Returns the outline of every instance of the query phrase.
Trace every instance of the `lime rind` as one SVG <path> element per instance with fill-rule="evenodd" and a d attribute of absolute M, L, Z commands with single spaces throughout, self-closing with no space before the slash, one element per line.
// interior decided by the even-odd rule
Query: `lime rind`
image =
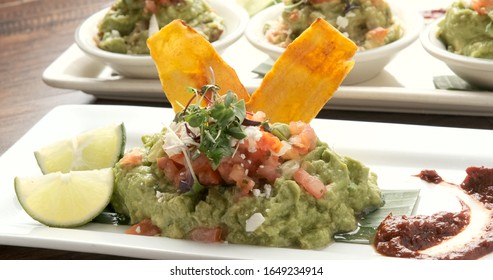
<path fill-rule="evenodd" d="M 101 213 L 110 202 L 114 186 L 114 176 L 112 167 L 124 156 L 126 140 L 126 131 L 123 122 L 87 131 L 70 138 L 61 140 L 41 148 L 33 153 L 43 175 L 23 178 L 17 177 L 13 180 L 17 198 L 22 207 L 31 218 L 47 226 L 69 228 L 81 226 L 90 222 Z"/>
<path fill-rule="evenodd" d="M 99 169 L 111 167 L 123 156 L 125 148 L 126 138 L 125 124 L 121 123 L 87 131 L 69 139 L 64 139 L 41 148 L 34 153 L 37 162 L 43 174 L 58 172 L 66 173 L 72 171 Z"/>
<path fill-rule="evenodd" d="M 62 227 L 67 228 L 80 226 L 88 223 L 101 213 L 109 203 L 113 192 L 114 182 L 114 177 L 112 168 L 83 171 L 73 171 L 69 173 L 56 172 L 40 176 L 22 178 L 16 177 L 14 180 L 15 191 L 20 204 L 27 214 L 35 220 L 45 225 L 52 227 Z"/>

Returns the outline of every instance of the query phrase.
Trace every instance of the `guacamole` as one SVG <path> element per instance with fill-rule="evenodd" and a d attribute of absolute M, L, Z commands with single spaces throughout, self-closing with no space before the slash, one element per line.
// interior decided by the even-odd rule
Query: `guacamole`
<path fill-rule="evenodd" d="M 479 9 L 476 10 L 474 6 L 461 1 L 452 4 L 447 10 L 445 17 L 438 25 L 439 27 L 437 35 L 440 40 L 444 43 L 449 51 L 462 55 L 479 58 L 493 59 L 493 11 L 486 12 L 485 10 Z"/>
<path fill-rule="evenodd" d="M 142 137 L 143 146 L 130 151 L 114 166 L 115 188 L 111 204 L 117 212 L 127 215 L 135 225 L 149 219 L 161 236 L 179 239 L 205 240 L 196 237 L 199 231 L 203 236 L 212 232 L 218 233 L 214 239 L 206 238 L 208 242 L 226 241 L 230 243 L 247 244 L 276 247 L 321 248 L 331 243 L 335 233 L 355 230 L 357 226 L 356 217 L 378 208 L 383 204 L 381 193 L 377 185 L 377 176 L 361 163 L 351 158 L 339 155 L 326 144 L 319 141 L 310 125 L 300 122 L 269 124 L 262 111 L 250 116 L 245 113 L 243 100 L 237 101 L 229 92 L 224 101 L 206 109 L 188 105 L 185 112 L 178 113 L 174 121 L 160 132 Z M 139 226 L 137 233 L 144 234 Z"/>
<path fill-rule="evenodd" d="M 382 46 L 397 40 L 401 37 L 403 32 L 401 26 L 395 22 L 389 5 L 382 0 L 284 0 L 285 7 L 279 20 L 267 23 L 264 30 L 267 40 L 273 44 L 285 47 L 300 35 L 304 30 L 308 28 L 315 19 L 322 18 L 338 29 L 342 33 L 358 45 L 360 50 L 366 50 Z"/>
<path fill-rule="evenodd" d="M 128 0 L 117 0 L 113 5 L 101 21 L 99 25 L 99 31 L 96 39 L 98 47 L 111 52 L 127 54 L 150 54 L 146 42 L 149 35 L 149 24 L 152 14 L 155 14 L 160 29 L 175 19 L 181 19 L 205 37 L 208 41 L 213 42 L 219 39 L 225 28 L 222 18 L 214 12 L 208 4 L 202 0 L 182 0 L 160 1 Z"/>

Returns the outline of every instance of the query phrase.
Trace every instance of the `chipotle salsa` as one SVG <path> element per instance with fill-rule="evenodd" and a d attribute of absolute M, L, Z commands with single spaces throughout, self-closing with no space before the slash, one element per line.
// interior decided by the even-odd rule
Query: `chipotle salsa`
<path fill-rule="evenodd" d="M 388 256 L 406 258 L 433 259 L 477 259 L 493 252 L 493 168 L 475 167 L 470 167 L 466 169 L 467 176 L 460 185 L 444 182 L 435 170 L 424 170 L 417 176 L 428 182 L 445 185 L 457 189 L 470 199 L 469 205 L 460 198 L 462 209 L 458 213 L 442 212 L 431 215 L 418 215 L 410 217 L 388 215 L 378 228 L 374 241 L 374 246 L 379 253 Z M 439 245 L 464 233 L 470 224 L 475 223 L 473 215 L 484 225 L 478 230 L 460 246 L 443 247 L 438 250 L 427 250 Z"/>

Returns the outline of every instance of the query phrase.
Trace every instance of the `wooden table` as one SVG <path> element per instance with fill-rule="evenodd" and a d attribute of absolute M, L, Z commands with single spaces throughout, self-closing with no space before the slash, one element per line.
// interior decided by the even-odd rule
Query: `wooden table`
<path fill-rule="evenodd" d="M 90 95 L 77 91 L 53 88 L 44 84 L 41 78 L 43 70 L 74 42 L 73 36 L 76 28 L 86 17 L 111 3 L 107 0 L 1 0 L 0 5 L 0 156 L 36 123 L 39 119 L 56 106 L 66 104 L 116 104 L 154 106 L 166 106 L 163 104 L 143 103 L 97 99 Z M 475 117 L 463 116 L 387 113 L 343 111 L 323 111 L 319 117 L 335 119 L 356 120 L 469 128 L 493 129 L 493 117 Z M 124 259 L 116 256 L 74 252 L 0 245 L 0 259 Z"/>

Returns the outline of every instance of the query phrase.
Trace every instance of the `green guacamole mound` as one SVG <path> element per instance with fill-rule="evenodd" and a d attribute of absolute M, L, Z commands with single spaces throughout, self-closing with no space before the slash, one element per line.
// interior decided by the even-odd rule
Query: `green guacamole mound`
<path fill-rule="evenodd" d="M 311 174 L 317 176 L 326 184 L 330 184 L 329 189 L 322 198 L 316 199 L 299 186 L 293 179 L 285 176 L 277 179 L 272 187 L 269 196 L 256 196 L 252 194 L 238 198 L 235 194 L 235 188 L 230 186 L 219 186 L 208 188 L 202 196 L 180 194 L 172 184 L 166 180 L 164 175 L 157 165 L 156 160 L 162 153 L 158 147 L 162 146 L 164 131 L 153 135 L 147 135 L 142 138 L 144 146 L 140 148 L 144 156 L 142 164 L 131 168 L 124 167 L 119 163 L 114 167 L 115 179 L 115 190 L 111 202 L 115 210 L 130 217 L 132 223 L 136 223 L 146 218 L 150 218 L 153 224 L 160 228 L 162 236 L 187 240 L 189 232 L 196 228 L 205 227 L 220 227 L 224 229 L 224 240 L 230 243 L 258 245 L 263 246 L 300 248 L 309 249 L 322 248 L 332 243 L 334 233 L 356 230 L 356 216 L 375 209 L 383 205 L 382 197 L 377 184 L 377 177 L 365 166 L 356 160 L 339 155 L 325 144 L 318 141 L 317 147 L 301 159 L 301 167 Z M 252 232 L 246 232 L 246 221 L 256 213 L 260 213 L 266 220 Z"/>
<path fill-rule="evenodd" d="M 130 54 L 149 54 L 149 50 L 145 42 L 149 36 L 149 23 L 152 13 L 145 5 L 146 1 L 140 0 L 119 0 L 115 2 L 99 24 L 98 35 L 96 39 L 98 47 L 104 50 L 117 53 Z M 205 37 L 208 41 L 213 42 L 219 39 L 225 28 L 222 17 L 216 14 L 207 3 L 202 0 L 182 0 L 178 1 L 172 1 L 168 4 L 161 4 L 157 6 L 156 17 L 160 29 L 175 19 L 181 19 Z"/>
<path fill-rule="evenodd" d="M 463 2 L 459 1 L 454 3 L 448 8 L 444 19 L 438 25 L 439 27 L 437 35 L 440 40 L 444 43 L 449 51 L 458 54 L 478 58 L 493 59 L 493 12 L 481 15 L 473 9 L 465 6 Z"/>
<path fill-rule="evenodd" d="M 285 7 L 279 21 L 267 23 L 264 29 L 268 40 L 272 43 L 280 46 L 285 47 L 302 33 L 318 18 L 324 19 L 355 43 L 361 51 L 371 49 L 385 45 L 395 41 L 402 37 L 403 30 L 399 24 L 395 22 L 392 12 L 388 4 L 383 0 L 346 0 L 316 1 L 294 0 L 284 0 Z"/>

